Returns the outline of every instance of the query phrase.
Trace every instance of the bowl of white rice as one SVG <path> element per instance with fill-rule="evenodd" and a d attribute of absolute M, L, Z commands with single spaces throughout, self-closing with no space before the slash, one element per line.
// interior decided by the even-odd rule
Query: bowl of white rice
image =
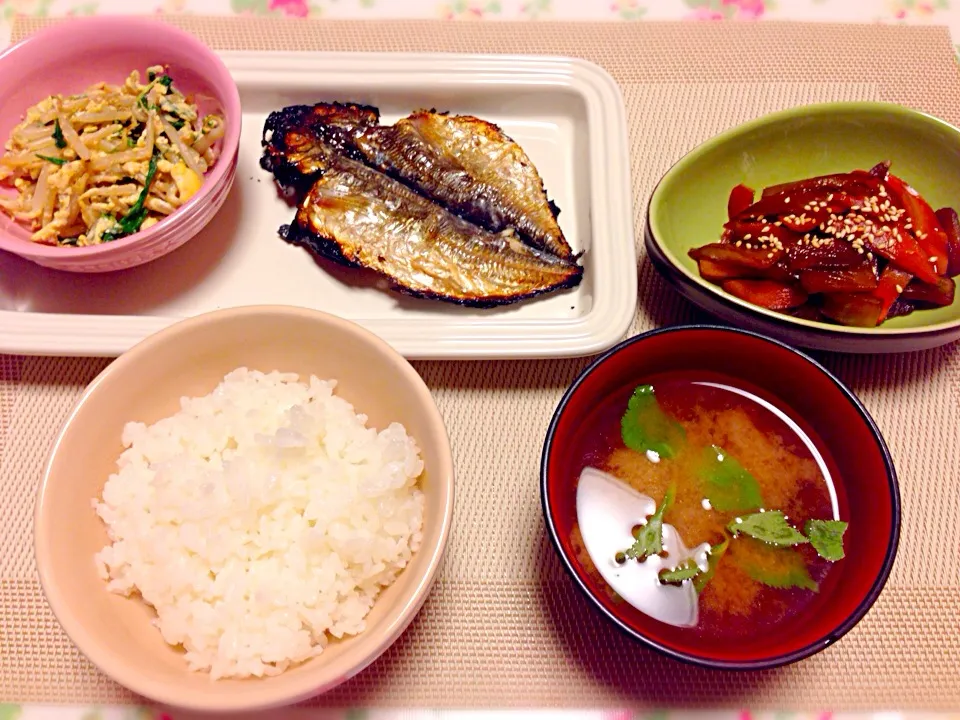
<path fill-rule="evenodd" d="M 116 682 L 157 703 L 199 711 L 240 712 L 287 705 L 325 692 L 361 672 L 401 636 L 425 602 L 443 555 L 452 520 L 453 464 L 447 432 L 430 392 L 414 368 L 387 344 L 356 324 L 324 313 L 291 307 L 245 307 L 210 313 L 179 322 L 140 343 L 106 368 L 88 388 L 68 418 L 52 450 L 39 491 L 35 513 L 35 551 L 40 580 L 53 613 L 80 651 Z"/>

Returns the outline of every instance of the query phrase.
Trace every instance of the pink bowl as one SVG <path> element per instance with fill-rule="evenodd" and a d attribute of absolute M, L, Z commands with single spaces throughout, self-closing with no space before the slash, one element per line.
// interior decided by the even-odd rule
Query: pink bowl
<path fill-rule="evenodd" d="M 169 253 L 197 234 L 214 216 L 223 203 L 234 180 L 241 127 L 241 107 L 238 89 L 225 65 L 214 52 L 190 34 L 150 18 L 104 16 L 93 18 L 74 19 L 49 27 L 0 53 L 0 141 L 5 142 L 28 108 L 49 95 L 76 93 L 99 81 L 121 84 L 134 68 L 143 73 L 149 65 L 167 64 L 177 87 L 187 94 L 195 94 L 202 112 L 218 111 L 225 117 L 227 128 L 218 161 L 205 177 L 200 191 L 168 218 L 143 231 L 106 244 L 79 248 L 40 245 L 29 240 L 30 232 L 4 214 L 0 214 L 0 248 L 44 266 L 74 272 L 107 272 L 141 265 Z"/>

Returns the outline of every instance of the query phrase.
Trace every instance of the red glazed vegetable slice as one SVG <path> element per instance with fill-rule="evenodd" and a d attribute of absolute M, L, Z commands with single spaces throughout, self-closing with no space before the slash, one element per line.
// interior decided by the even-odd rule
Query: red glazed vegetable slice
<path fill-rule="evenodd" d="M 904 288 L 903 298 L 914 303 L 937 306 L 948 306 L 953 303 L 955 295 L 955 282 L 952 278 L 942 277 L 934 285 L 917 281 L 916 279 Z"/>
<path fill-rule="evenodd" d="M 887 314 L 887 319 L 904 316 L 911 314 L 916 309 L 911 302 L 898 298 L 892 305 Z"/>
<path fill-rule="evenodd" d="M 755 277 L 756 271 L 737 264 L 713 261 L 706 258 L 702 258 L 698 260 L 698 269 L 701 277 L 711 282 L 720 282 L 732 279 L 750 277 Z"/>
<path fill-rule="evenodd" d="M 786 193 L 807 192 L 821 190 L 837 190 L 848 187 L 857 183 L 876 183 L 876 178 L 869 173 L 860 170 L 856 170 L 850 173 L 831 174 L 769 186 L 762 191 L 762 197 Z"/>
<path fill-rule="evenodd" d="M 688 253 L 695 260 L 707 259 L 715 262 L 739 264 L 744 267 L 763 270 L 772 267 L 783 253 L 777 250 L 769 249 L 750 249 L 726 243 L 715 243 L 694 249 Z"/>
<path fill-rule="evenodd" d="M 867 292 L 877 288 L 878 280 L 875 269 L 872 263 L 865 263 L 856 268 L 843 270 L 805 270 L 800 272 L 799 276 L 802 287 L 810 294 L 821 293 L 850 292 Z"/>
<path fill-rule="evenodd" d="M 845 195 L 839 192 L 835 193 L 822 189 L 793 192 L 789 191 L 763 196 L 755 203 L 744 210 L 739 219 L 748 219 L 776 217 L 786 225 L 789 218 L 802 218 L 805 214 L 807 218 L 824 217 L 831 212 L 837 212 L 849 208 L 849 201 Z M 827 203 L 822 208 L 819 203 Z"/>
<path fill-rule="evenodd" d="M 779 243 L 786 248 L 794 244 L 800 239 L 797 235 L 786 227 L 776 225 L 772 222 L 760 221 L 749 221 L 733 220 L 724 225 L 727 234 L 725 238 L 726 242 L 735 243 L 740 240 L 744 245 L 748 243 L 752 245 L 762 244 L 763 245 Z"/>
<path fill-rule="evenodd" d="M 786 311 L 790 316 L 806 320 L 820 322 L 826 322 L 829 320 L 824 317 L 818 307 L 809 302 L 795 308 Z"/>
<path fill-rule="evenodd" d="M 787 248 L 787 263 L 790 269 L 795 272 L 813 269 L 842 269 L 855 267 L 863 263 L 863 255 L 857 253 L 855 249 L 846 241 L 828 239 L 816 245 L 808 242 L 799 243 Z"/>
<path fill-rule="evenodd" d="M 797 286 L 771 280 L 761 280 L 740 279 L 725 281 L 722 286 L 724 290 L 741 299 L 764 308 L 772 310 L 785 310 L 799 306 L 805 303 L 808 298 L 807 293 Z"/>
<path fill-rule="evenodd" d="M 728 216 L 729 220 L 733 220 L 744 210 L 754 203 L 754 190 L 740 183 L 732 189 L 728 201 Z"/>
<path fill-rule="evenodd" d="M 879 323 L 882 309 L 882 301 L 873 295 L 865 293 L 832 293 L 824 296 L 821 311 L 826 316 L 843 325 L 859 327 L 874 327 Z"/>
<path fill-rule="evenodd" d="M 881 308 L 880 321 L 887 319 L 892 308 L 912 279 L 911 275 L 891 265 L 887 265 L 880 277 L 878 285 L 873 294 L 879 298 L 882 303 Z"/>
<path fill-rule="evenodd" d="M 883 179 L 887 177 L 891 164 L 892 163 L 888 160 L 876 164 L 869 172 L 870 175 Z"/>
<path fill-rule="evenodd" d="M 947 273 L 947 238 L 941 228 L 934 212 L 928 203 L 914 189 L 901 179 L 891 174 L 886 177 L 886 184 L 889 189 L 891 197 L 898 206 L 905 209 L 912 226 L 911 230 L 924 254 L 925 254 L 935 273 L 942 274 Z"/>
<path fill-rule="evenodd" d="M 876 254 L 890 261 L 900 268 L 919 278 L 923 281 L 935 284 L 938 278 L 925 254 L 921 250 L 914 237 L 908 232 L 897 226 L 873 226 L 870 232 L 862 236 L 864 246 Z"/>
<path fill-rule="evenodd" d="M 960 219 L 957 214 L 952 208 L 947 207 L 936 211 L 937 218 L 944 231 L 947 241 L 947 270 L 946 275 L 953 277 L 960 275 Z"/>
<path fill-rule="evenodd" d="M 765 269 L 751 268 L 736 263 L 716 261 L 705 258 L 701 258 L 698 262 L 698 267 L 701 277 L 711 282 L 721 283 L 726 280 L 737 279 L 766 279 L 786 281 L 791 281 L 792 277 L 786 268 L 779 264 Z"/>

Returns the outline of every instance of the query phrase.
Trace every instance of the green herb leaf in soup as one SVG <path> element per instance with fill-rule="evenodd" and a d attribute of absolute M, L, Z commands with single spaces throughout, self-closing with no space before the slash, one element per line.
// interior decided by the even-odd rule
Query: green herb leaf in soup
<path fill-rule="evenodd" d="M 780 546 L 792 546 L 809 542 L 807 538 L 788 523 L 785 515 L 780 511 L 757 512 L 729 522 L 728 529 L 735 534 L 742 533 L 761 541 Z"/>
<path fill-rule="evenodd" d="M 748 511 L 764 507 L 759 482 L 733 457 L 722 448 L 716 445 L 711 445 L 705 449 L 702 470 L 705 497 L 709 500 L 711 507 L 722 512 Z"/>
<path fill-rule="evenodd" d="M 835 520 L 815 520 L 808 520 L 805 526 L 805 532 L 811 544 L 820 556 L 829 561 L 834 562 L 844 558 L 843 536 L 848 526 L 847 522 Z"/>
<path fill-rule="evenodd" d="M 657 555 L 663 551 L 663 519 L 666 512 L 673 503 L 675 493 L 675 489 L 672 485 L 667 491 L 662 501 L 652 516 L 648 519 L 646 523 L 635 531 L 636 542 L 625 552 L 626 557 L 641 560 L 653 555 Z"/>
<path fill-rule="evenodd" d="M 699 567 L 693 558 L 689 558 L 673 569 L 663 569 L 658 573 L 659 580 L 663 583 L 681 583 L 684 581 L 689 580 L 697 576 L 701 571 Z"/>
<path fill-rule="evenodd" d="M 685 431 L 679 423 L 666 415 L 659 406 L 652 384 L 636 387 L 628 403 L 627 409 L 621 420 L 621 433 L 624 444 L 630 449 L 650 455 L 656 455 L 650 459 L 657 461 L 661 458 L 672 458 L 677 454 L 679 446 L 685 441 Z"/>
<path fill-rule="evenodd" d="M 725 536 L 722 542 L 711 547 L 708 556 L 708 566 L 707 570 L 696 577 L 694 581 L 694 586 L 698 594 L 702 592 L 704 588 L 715 575 L 719 562 L 728 549 L 730 540 L 728 536 Z"/>
<path fill-rule="evenodd" d="M 819 586 L 810 575 L 802 558 L 793 550 L 787 548 L 777 552 L 791 553 L 790 561 L 777 568 L 763 567 L 746 562 L 738 563 L 747 575 L 752 579 L 768 586 L 781 589 L 800 588 L 818 592 Z"/>

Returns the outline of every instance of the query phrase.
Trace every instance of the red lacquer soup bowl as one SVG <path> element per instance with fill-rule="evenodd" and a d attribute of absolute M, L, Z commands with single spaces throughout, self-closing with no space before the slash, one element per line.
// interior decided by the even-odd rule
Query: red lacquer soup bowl
<path fill-rule="evenodd" d="M 559 404 L 548 431 L 542 456 L 541 477 L 542 501 L 548 533 L 573 580 L 602 614 L 630 636 L 673 658 L 706 667 L 738 670 L 771 668 L 804 659 L 837 641 L 861 620 L 878 597 L 888 577 L 897 552 L 900 521 L 900 500 L 894 465 L 880 431 L 862 404 L 844 384 L 817 362 L 786 345 L 751 332 L 715 326 L 679 326 L 646 333 L 627 340 L 596 360 L 578 377 Z M 713 382 L 748 393 L 764 407 L 773 409 L 805 439 L 832 481 L 832 507 L 839 518 L 848 523 L 843 539 L 844 558 L 829 564 L 814 593 L 792 606 L 779 595 L 774 600 L 786 609 L 774 618 L 763 605 L 776 589 L 755 595 L 749 610 L 721 628 L 707 628 L 702 611 L 696 626 L 682 627 L 655 619 L 613 591 L 598 571 L 579 533 L 577 492 L 581 471 L 597 457 L 590 437 L 602 434 L 611 403 L 626 402 L 633 388 L 667 377 L 684 377 L 697 384 Z M 805 542 L 802 552 L 813 553 L 815 544 Z M 803 587 L 786 591 L 799 598 Z M 624 563 L 620 553 L 611 562 Z"/>

